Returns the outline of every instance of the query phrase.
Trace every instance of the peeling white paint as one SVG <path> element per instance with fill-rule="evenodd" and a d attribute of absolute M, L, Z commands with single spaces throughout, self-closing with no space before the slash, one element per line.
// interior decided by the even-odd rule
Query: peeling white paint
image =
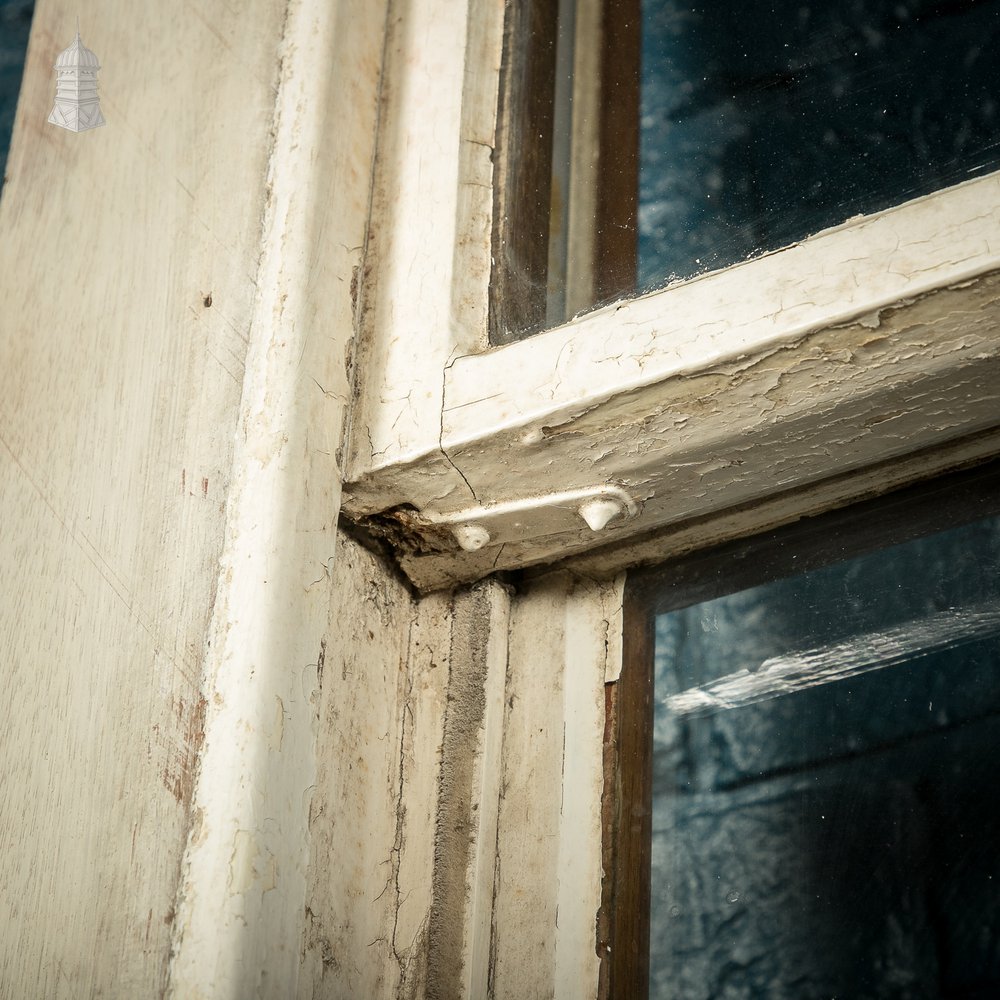
<path fill-rule="evenodd" d="M 347 466 L 349 479 L 374 468 L 426 457 L 433 474 L 425 485 L 440 496 L 455 492 L 467 502 L 473 497 L 439 449 L 444 374 L 456 355 L 485 347 L 485 326 L 492 220 L 492 163 L 504 0 L 414 0 L 396 7 L 391 18 L 372 211 L 372 228 L 361 291 L 363 345 L 357 361 L 365 377 L 359 382 Z"/>
<path fill-rule="evenodd" d="M 620 573 L 598 589 L 597 598 L 600 602 L 600 607 L 595 612 L 604 629 L 605 683 L 611 683 L 619 680 L 622 668 L 624 591 L 626 582 L 626 574 Z"/>
<path fill-rule="evenodd" d="M 523 505 L 539 496 L 601 486 L 623 488 L 644 506 L 640 517 L 610 526 L 608 538 L 568 527 L 543 539 L 526 524 L 524 538 L 492 535 L 479 546 L 422 545 L 401 553 L 402 567 L 421 591 L 479 578 L 493 570 L 537 565 L 752 502 L 779 489 L 796 488 L 997 426 L 998 287 L 993 275 L 1000 267 L 1000 175 L 985 176 L 870 217 L 859 217 L 782 251 L 593 312 L 520 343 L 488 351 L 448 309 L 454 302 L 452 249 L 484 246 L 445 224 L 448 186 L 463 185 L 450 174 L 407 168 L 399 155 L 383 175 L 382 215 L 391 231 L 381 239 L 422 245 L 402 262 L 372 255 L 374 366 L 378 394 L 365 397 L 359 412 L 344 504 L 350 516 L 365 516 L 408 504 L 429 521 L 447 521 L 464 509 Z M 477 95 L 494 72 L 490 59 L 470 83 L 468 54 L 455 45 L 440 56 L 446 78 L 462 79 L 463 95 L 432 116 L 407 116 L 404 101 L 386 112 L 406 119 L 408 150 L 434 155 L 475 119 L 482 136 L 495 130 L 495 106 Z M 411 63 L 399 57 L 406 73 L 428 55 L 423 40 L 438 9 L 419 5 L 407 14 Z M 450 13 L 457 38 L 461 24 L 489 22 L 486 0 Z M 467 282 L 469 302 L 485 302 L 488 273 L 473 268 Z M 866 410 L 894 415 L 893 422 L 869 422 Z"/>
<path fill-rule="evenodd" d="M 420 982 L 425 956 L 426 924 L 431 903 L 436 782 L 447 669 L 447 600 L 430 600 L 426 614 L 419 615 L 407 590 L 370 554 L 349 539 L 342 537 L 330 584 L 329 631 L 337 639 L 327 647 L 317 700 L 316 785 L 308 808 L 309 854 L 302 965 L 297 995 L 304 1000 L 357 996 L 377 1000 L 420 995 L 409 992 Z M 446 664 L 437 670 L 435 658 Z"/>
<path fill-rule="evenodd" d="M 991 431 L 1000 423 L 1000 342 L 997 319 L 1000 308 L 1000 279 L 990 274 L 960 292 L 944 289 L 901 308 L 883 310 L 878 330 L 857 324 L 816 331 L 791 343 L 691 376 L 682 374 L 628 394 L 561 414 L 541 444 L 525 445 L 522 430 L 492 431 L 482 424 L 477 439 L 451 453 L 478 493 L 499 505 L 544 492 L 546 484 L 583 488 L 596 480 L 621 484 L 643 505 L 640 517 L 610 522 L 600 540 L 604 546 L 628 544 L 632 536 L 674 528 L 830 478 L 901 460 L 919 450 L 937 448 Z M 582 527 L 540 538 L 529 532 L 520 543 L 507 537 L 501 550 L 489 544 L 475 554 L 438 551 L 403 556 L 405 571 L 423 589 L 505 568 L 545 563 L 594 548 L 594 535 Z"/>
<path fill-rule="evenodd" d="M 920 203 L 918 221 L 862 220 L 863 254 L 847 257 L 859 235 L 847 229 L 729 273 L 600 313 L 526 344 L 482 354 L 501 0 L 394 4 L 370 274 L 360 268 L 386 5 L 290 0 L 276 96 L 272 91 L 281 9 L 250 4 L 246 32 L 231 36 L 227 5 L 210 2 L 184 23 L 151 13 L 168 62 L 184 54 L 183 90 L 205 113 L 164 135 L 146 115 L 151 97 L 173 107 L 175 85 L 120 99 L 116 147 L 59 145 L 40 131 L 50 96 L 43 39 L 65 10 L 40 3 L 25 87 L 0 215 L 0 247 L 2 568 L 7 807 L 4 922 L 17 941 L 0 953 L 0 982 L 15 992 L 188 996 L 415 999 L 437 988 L 438 995 L 591 998 L 596 991 L 595 918 L 600 896 L 603 693 L 621 672 L 622 566 L 677 552 L 999 450 L 995 279 L 995 179 Z M 606 583 L 566 573 L 524 579 L 517 596 L 498 583 L 416 599 L 379 559 L 335 531 L 357 275 L 367 347 L 360 355 L 352 466 L 355 512 L 404 501 L 435 511 L 494 511 L 547 491 L 564 497 L 573 526 L 522 541 L 513 516 L 497 548 L 407 556 L 403 567 L 424 588 L 574 555 Z M 636 542 L 621 517 L 604 526 L 597 556 L 575 492 L 597 484 L 644 502 L 639 530 L 672 530 L 669 540 Z M 94 45 L 150 69 L 116 0 L 101 0 Z M 931 274 L 915 256 L 920 228 L 949 246 Z M 80 291 L 72 300 L 22 294 L 57 277 Z M 203 129 L 245 137 L 199 160 Z M 65 227 L 90 234 L 92 254 L 72 256 Z M 738 324 L 712 311 L 719 295 L 738 311 Z M 856 469 L 858 480 L 816 481 Z M 869 292 L 843 290 L 860 275 Z"/>

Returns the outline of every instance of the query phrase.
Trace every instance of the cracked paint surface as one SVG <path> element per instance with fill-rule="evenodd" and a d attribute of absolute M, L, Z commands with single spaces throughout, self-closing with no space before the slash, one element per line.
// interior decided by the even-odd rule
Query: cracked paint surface
<path fill-rule="evenodd" d="M 493 925 L 494 949 L 490 997 L 548 996 L 560 1000 L 595 998 L 598 990 L 597 913 L 601 902 L 601 801 L 604 788 L 603 747 L 606 678 L 619 675 L 622 579 L 601 585 L 566 574 L 553 574 L 535 581 L 512 602 L 509 657 L 507 670 Z"/>
<path fill-rule="evenodd" d="M 482 343 L 455 336 L 455 317 L 447 316 L 452 258 L 437 249 L 434 226 L 435 204 L 420 197 L 431 178 L 407 173 L 407 239 L 427 225 L 422 253 L 429 267 L 394 268 L 374 257 L 372 277 L 382 303 L 374 358 L 383 400 L 394 400 L 393 383 L 424 386 L 422 409 L 402 413 L 394 402 L 363 406 L 357 426 L 371 435 L 377 460 L 357 450 L 348 471 L 344 510 L 352 517 L 369 517 L 405 504 L 416 511 L 412 541 L 399 551 L 399 564 L 421 591 L 479 578 L 493 570 L 534 565 L 718 512 L 778 489 L 792 488 L 974 433 L 993 423 L 996 346 L 994 331 L 1000 298 L 994 274 L 1000 266 L 1000 179 L 985 177 L 833 229 L 747 263 L 608 307 L 516 344 L 484 352 Z M 464 554 L 420 544 L 419 512 L 441 517 L 475 504 L 485 506 L 603 485 L 621 485 L 644 507 L 641 519 L 596 537 L 584 530 L 541 537 L 526 523 L 523 540 Z M 433 310 L 407 316 L 407 330 L 399 325 L 401 302 L 424 302 L 429 283 L 439 297 Z M 415 370 L 403 376 L 399 359 L 413 360 L 413 337 L 421 338 Z M 483 136 L 493 128 L 492 111 L 478 109 Z M 428 139 L 423 125 L 410 137 L 417 148 Z"/>
<path fill-rule="evenodd" d="M 448 445 L 448 460 L 460 469 L 477 495 L 499 504 L 555 488 L 585 488 L 596 483 L 616 483 L 643 505 L 642 516 L 629 522 L 614 522 L 597 538 L 582 525 L 575 532 L 534 536 L 528 523 L 521 545 L 506 538 L 502 553 L 490 545 L 478 553 L 402 553 L 402 566 L 417 586 L 427 590 L 498 569 L 544 562 L 707 515 L 853 470 L 905 457 L 907 453 L 989 430 L 1000 422 L 1000 339 L 995 334 L 1000 303 L 1000 276 L 990 274 L 962 286 L 919 295 L 861 320 L 807 332 L 756 351 L 717 359 L 694 372 L 684 371 L 605 399 L 583 397 L 546 414 L 541 425 L 533 419 L 491 425 L 488 414 L 477 424 L 475 404 L 461 410 L 470 439 Z M 455 494 L 446 503 L 419 496 L 420 480 L 403 477 L 414 505 L 460 510 L 466 502 Z"/>
<path fill-rule="evenodd" d="M 348 684 L 324 685 L 319 707 L 317 781 L 310 812 L 311 853 L 300 997 L 434 998 L 484 996 L 490 973 L 503 694 L 507 651 L 508 594 L 495 582 L 452 594 L 434 594 L 417 602 L 376 557 L 345 537 L 334 575 L 330 621 L 340 623 L 340 642 L 328 650 L 328 671 L 351 678 Z"/>
<path fill-rule="evenodd" d="M 310 868 L 300 996 L 313 998 L 352 996 L 404 998 L 431 997 L 443 982 L 456 985 L 465 965 L 463 938 L 469 881 L 469 850 L 442 849 L 443 815 L 459 817 L 468 838 L 475 820 L 468 786 L 456 791 L 445 775 L 469 765 L 469 751 L 456 755 L 446 716 L 476 697 L 475 664 L 455 652 L 456 597 L 442 593 L 415 603 L 406 588 L 371 554 L 346 537 L 341 539 L 341 554 L 334 567 L 330 621 L 340 627 L 337 647 L 328 647 L 328 675 L 350 678 L 347 683 L 324 684 L 318 709 L 317 781 L 310 811 Z M 438 919 L 457 906 L 448 948 L 433 948 L 432 938 L 442 939 Z M 457 689 L 453 669 L 473 684 L 464 695 Z M 479 618 L 478 605 L 463 612 L 470 625 Z M 457 893 L 441 898 L 443 884 L 454 885 Z M 454 958 L 444 960 L 450 946 Z"/>

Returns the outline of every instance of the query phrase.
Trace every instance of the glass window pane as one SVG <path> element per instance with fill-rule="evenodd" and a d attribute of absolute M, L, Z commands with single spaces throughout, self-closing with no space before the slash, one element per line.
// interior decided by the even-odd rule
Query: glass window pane
<path fill-rule="evenodd" d="M 1000 519 L 993 517 L 656 616 L 650 997 L 683 1000 L 994 997 L 1000 994 L 1000 799 L 994 793 L 998 773 L 994 748 L 1000 744 Z"/>
<path fill-rule="evenodd" d="M 645 0 L 643 7 L 639 237 L 639 285 L 644 288 L 726 265 L 788 244 L 854 216 L 874 212 L 1000 167 L 1000 61 L 996 57 L 1000 28 L 999 0 L 839 0 L 823 4 L 791 0 L 749 0 L 735 8 L 729 4 Z"/>
<path fill-rule="evenodd" d="M 520 64 L 500 103 L 504 116 L 511 116 L 498 155 L 498 201 L 491 341 L 504 344 L 559 323 L 586 309 L 779 249 L 856 216 L 876 212 L 1000 168 L 1000 0 L 748 0 L 740 5 L 672 0 L 529 0 L 509 8 L 508 67 Z"/>

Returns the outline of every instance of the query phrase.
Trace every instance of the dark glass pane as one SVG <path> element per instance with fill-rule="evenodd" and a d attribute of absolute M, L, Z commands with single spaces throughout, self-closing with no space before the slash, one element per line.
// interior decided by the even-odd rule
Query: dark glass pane
<path fill-rule="evenodd" d="M 639 222 L 639 286 L 645 288 L 727 265 L 794 242 L 855 215 L 871 213 L 1000 167 L 1000 58 L 1000 0 L 835 0 L 824 4 L 790 0 L 750 0 L 740 4 L 645 0 L 643 7 Z"/>
<path fill-rule="evenodd" d="M 10 2 L 4 3 L 0 0 L 0 189 L 3 184 L 3 179 L 24 63 L 34 4 L 29 2 Z"/>
<path fill-rule="evenodd" d="M 1000 518 L 993 517 L 656 617 L 651 939 L 651 997 L 684 1000 L 775 1000 L 992 997 L 1000 995 L 1000 823 L 995 747 L 1000 745 Z"/>
<path fill-rule="evenodd" d="M 524 189 L 515 184 L 501 218 L 513 220 L 498 257 L 533 294 L 503 285 L 491 335 L 494 344 L 520 339 L 588 308 L 773 251 L 860 215 L 871 214 L 1000 168 L 1000 0 L 748 0 L 739 4 L 693 0 L 602 0 L 603 28 L 595 33 L 575 33 L 574 0 L 559 0 L 558 27 L 521 40 L 521 49 L 545 55 L 557 83 L 529 88 L 551 113 L 542 123 L 517 119 L 517 143 L 503 154 L 512 162 L 553 162 L 552 192 L 536 178 Z M 575 103 L 588 89 L 564 77 L 577 52 L 596 48 L 604 55 L 590 62 L 600 104 Z M 593 232 L 579 220 L 571 226 L 563 200 L 569 194 L 571 205 L 593 198 Z M 515 207 L 551 201 L 551 213 L 535 212 L 540 228 L 515 219 Z M 596 142 L 598 168 L 592 181 L 585 166 Z M 520 238 L 527 248 L 505 258 Z M 555 34 L 566 58 L 556 60 Z M 638 165 L 632 157 L 638 131 Z M 537 259 L 534 271 L 521 258 Z"/>

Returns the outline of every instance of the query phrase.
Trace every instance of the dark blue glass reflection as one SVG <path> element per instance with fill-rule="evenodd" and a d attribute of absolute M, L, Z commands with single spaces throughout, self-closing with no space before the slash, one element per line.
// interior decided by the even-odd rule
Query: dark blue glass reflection
<path fill-rule="evenodd" d="M 0 1 L 0 189 L 2 184 L 24 64 L 34 4 L 30 2 L 5 2 Z"/>
<path fill-rule="evenodd" d="M 996 795 L 1000 738 L 1000 519 L 989 519 L 664 615 L 656 619 L 651 955 L 651 997 L 655 1000 L 927 1000 L 1000 997 L 1000 796 Z"/>
<path fill-rule="evenodd" d="M 644 0 L 642 30 L 639 248 L 639 286 L 646 288 L 729 264 L 789 244 L 858 214 L 874 212 L 1000 167 L 1000 0 L 832 0 L 828 4 L 795 0 L 748 0 L 740 4 Z"/>

